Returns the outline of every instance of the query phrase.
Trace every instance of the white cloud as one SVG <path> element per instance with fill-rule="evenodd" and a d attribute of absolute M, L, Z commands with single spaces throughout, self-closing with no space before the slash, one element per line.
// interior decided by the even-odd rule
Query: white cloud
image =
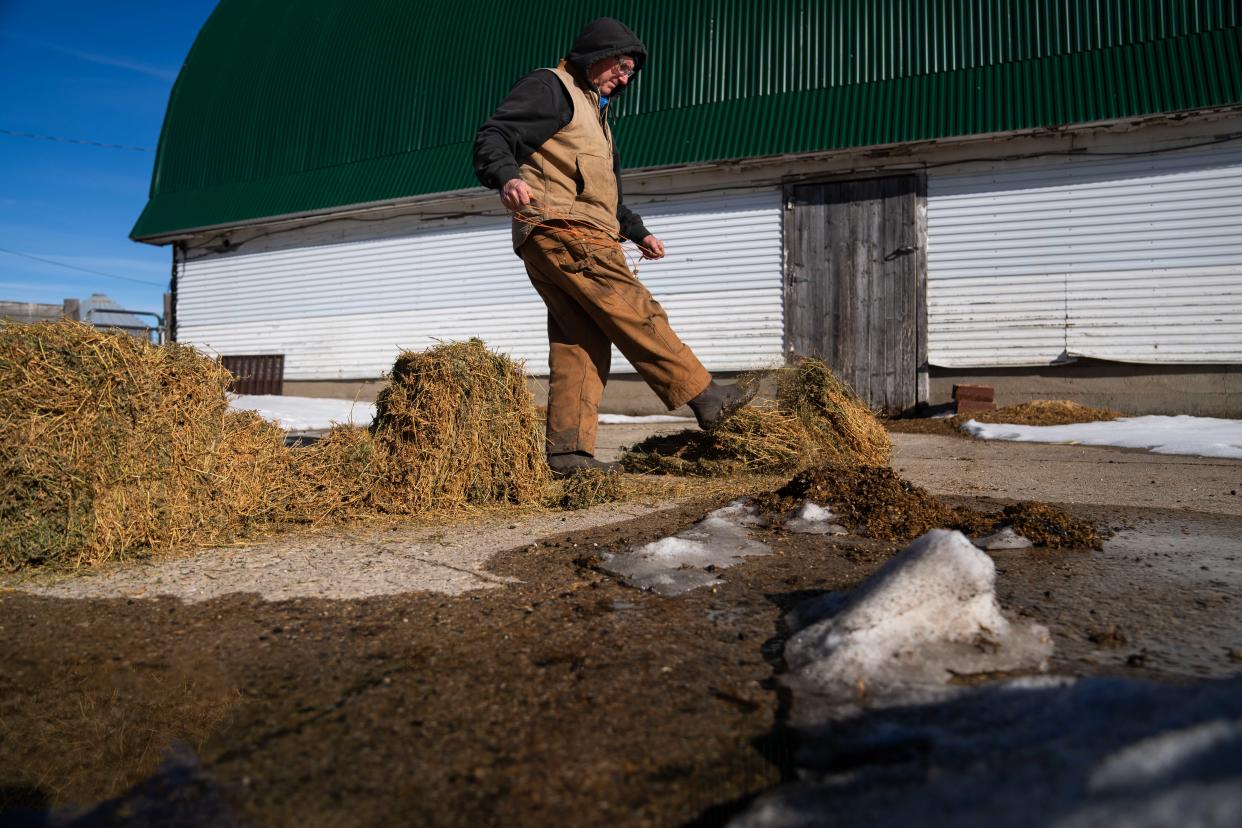
<path fill-rule="evenodd" d="M 88 62 L 125 69 L 162 80 L 173 81 L 177 76 L 177 71 L 143 64 L 119 58 L 84 51 L 23 35 L 10 32 L 0 32 L 6 36 L 15 40 L 77 58 Z"/>

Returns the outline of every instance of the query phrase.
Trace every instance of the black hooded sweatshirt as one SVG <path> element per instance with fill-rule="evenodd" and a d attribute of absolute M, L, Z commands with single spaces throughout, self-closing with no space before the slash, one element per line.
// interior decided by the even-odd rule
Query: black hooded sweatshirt
<path fill-rule="evenodd" d="M 473 154 L 476 177 L 483 185 L 498 190 L 509 180 L 520 177 L 519 166 L 550 137 L 569 123 L 573 115 L 573 104 L 563 84 L 550 72 L 538 70 L 521 78 L 477 133 Z M 609 57 L 627 55 L 633 58 L 636 72 L 642 69 L 647 54 L 644 44 L 626 25 L 612 18 L 600 18 L 588 24 L 577 38 L 566 58 L 572 71 L 585 77 L 587 66 Z M 640 217 L 624 206 L 620 176 L 620 156 L 614 147 L 614 173 L 617 179 L 618 204 L 617 213 L 621 233 L 632 240 L 641 241 L 649 234 Z M 609 99 L 615 99 L 622 86 Z"/>

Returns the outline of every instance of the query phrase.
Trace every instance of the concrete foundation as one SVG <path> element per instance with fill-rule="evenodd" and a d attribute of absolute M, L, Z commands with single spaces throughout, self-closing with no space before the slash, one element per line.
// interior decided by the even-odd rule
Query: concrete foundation
<path fill-rule="evenodd" d="M 954 384 L 978 384 L 994 386 L 996 406 L 1001 407 L 1038 399 L 1069 399 L 1086 405 L 1116 409 L 1128 414 L 1184 414 L 1242 419 L 1242 365 L 1176 366 L 1139 365 L 1082 359 L 1066 365 L 1025 368 L 931 369 L 929 403 L 934 406 L 950 403 Z M 601 412 L 634 415 L 669 414 L 656 396 L 636 374 L 620 374 L 610 379 L 600 406 Z M 340 398 L 373 401 L 386 382 L 382 379 L 325 381 L 284 381 L 284 395 Z M 547 377 L 530 377 L 529 386 L 538 406 L 546 405 Z M 720 372 L 713 377 L 727 383 L 736 380 L 738 373 Z M 685 405 L 673 413 L 683 416 L 693 416 Z"/>
<path fill-rule="evenodd" d="M 282 394 L 286 396 L 296 396 L 317 398 L 354 399 L 367 402 L 374 402 L 380 390 L 388 383 L 384 379 L 359 379 L 357 380 L 285 380 L 282 384 Z"/>
<path fill-rule="evenodd" d="M 981 384 L 994 386 L 997 407 L 1002 407 L 1037 399 L 1067 399 L 1091 406 L 1116 409 L 1128 414 L 1180 414 L 1232 418 L 1242 418 L 1242 365 L 1139 365 L 1080 359 L 1067 365 L 1026 368 L 931 369 L 930 404 L 937 405 L 951 402 L 953 384 Z"/>
<path fill-rule="evenodd" d="M 633 374 L 613 375 L 608 382 L 600 407 L 601 412 L 632 415 L 670 414 L 642 379 Z M 386 380 L 364 380 L 304 381 L 286 380 L 283 384 L 283 394 L 289 396 L 353 399 L 372 402 L 386 383 Z M 528 384 L 538 406 L 545 406 L 547 398 L 547 377 L 529 377 Z M 734 381 L 740 374 L 733 372 L 720 372 L 713 375 L 715 379 L 728 383 Z M 694 416 L 687 405 L 671 412 L 679 416 Z"/>

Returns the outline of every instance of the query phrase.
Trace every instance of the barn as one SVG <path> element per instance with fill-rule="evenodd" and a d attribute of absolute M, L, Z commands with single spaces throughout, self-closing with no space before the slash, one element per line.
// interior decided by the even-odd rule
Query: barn
<path fill-rule="evenodd" d="M 509 223 L 494 193 L 477 186 L 470 163 L 473 134 L 517 77 L 558 60 L 583 24 L 601 14 L 620 17 L 646 40 L 651 56 L 614 113 L 627 202 L 665 242 L 670 255 L 638 271 L 710 371 L 722 374 L 771 367 L 798 353 L 824 356 L 874 407 L 900 413 L 947 400 L 954 382 L 990 382 L 1001 404 L 1035 396 L 1067 397 L 1134 412 L 1242 416 L 1242 7 L 1234 0 L 669 0 L 478 2 L 463 7 L 411 0 L 223 0 L 203 27 L 171 91 L 148 201 L 131 234 L 136 241 L 172 247 L 172 327 L 178 340 L 221 355 L 281 358 L 285 394 L 344 395 L 372 392 L 399 349 L 476 336 L 524 361 L 534 377 L 547 371 L 544 309 L 509 244 Z M 660 407 L 617 354 L 604 408 L 640 414 Z"/>

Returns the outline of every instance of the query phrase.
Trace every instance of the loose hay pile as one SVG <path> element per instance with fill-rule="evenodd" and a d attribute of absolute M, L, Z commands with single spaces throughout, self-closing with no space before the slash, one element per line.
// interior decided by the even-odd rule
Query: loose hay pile
<path fill-rule="evenodd" d="M 419 353 L 403 352 L 396 361 L 389 384 L 378 397 L 372 431 L 378 451 L 386 458 L 386 474 L 375 493 L 375 506 L 390 512 L 408 513 L 473 504 L 499 502 L 525 503 L 539 498 L 549 474 L 545 459 L 543 434 L 522 369 L 508 357 L 489 351 L 480 339 L 448 344 Z"/>
<path fill-rule="evenodd" d="M 549 507 L 570 510 L 580 510 L 607 503 L 615 502 L 625 499 L 630 487 L 622 476 L 614 472 L 598 469 L 584 469 L 561 481 L 548 492 L 543 502 Z"/>
<path fill-rule="evenodd" d="M 183 345 L 157 346 L 74 322 L 0 326 L 0 542 L 0 570 L 40 566 L 67 568 L 182 547 L 227 542 L 256 530 L 284 523 L 320 523 L 377 512 L 411 513 L 493 502 L 531 502 L 541 495 L 547 476 L 540 428 L 520 367 L 474 340 L 400 356 L 372 430 L 339 427 L 309 447 L 286 450 L 282 430 L 251 412 L 230 412 L 224 391 L 233 377 L 216 362 Z"/>
<path fill-rule="evenodd" d="M 971 418 L 979 422 L 1039 426 L 1065 425 L 1115 420 L 1126 415 L 1116 410 L 1090 407 L 1070 400 L 1035 400 L 1028 402 L 987 411 L 955 416 L 955 423 L 959 425 Z"/>
<path fill-rule="evenodd" d="M 813 448 L 805 429 L 795 417 L 775 407 L 750 407 L 742 410 L 711 432 L 688 430 L 666 435 L 655 435 L 630 448 L 622 458 L 623 467 L 629 472 L 667 474 L 706 477 L 727 477 L 742 472 L 781 474 L 806 464 L 813 455 Z"/>
<path fill-rule="evenodd" d="M 1105 536 L 1092 524 L 1046 504 L 1036 502 L 1018 503 L 990 513 L 966 507 L 952 507 L 925 490 L 905 480 L 889 467 L 828 464 L 801 471 L 776 492 L 757 498 L 756 503 L 774 524 L 808 500 L 829 508 L 836 516 L 835 520 L 853 531 L 878 539 L 906 542 L 936 528 L 956 529 L 971 537 L 988 535 L 1007 525 L 1038 546 L 1053 548 L 1102 548 Z"/>
<path fill-rule="evenodd" d="M 179 546 L 227 540 L 251 522 L 269 519 L 282 508 L 266 483 L 284 472 L 286 460 L 281 430 L 253 415 L 229 412 L 224 392 L 231 375 L 216 363 L 183 346 L 154 347 L 124 335 L 103 333 L 76 322 L 0 326 L 0 557 L 0 566 L 9 570 L 32 565 L 71 566 L 108 560 L 140 546 L 157 552 Z"/>
<path fill-rule="evenodd" d="M 689 430 L 669 435 L 653 436 L 630 448 L 622 459 L 626 471 L 710 477 L 725 477 L 744 472 L 769 474 L 786 473 L 815 463 L 830 462 L 877 465 L 886 462 L 892 445 L 882 425 L 844 382 L 837 378 L 820 359 L 804 359 L 793 367 L 777 370 L 777 400 L 743 409 L 719 427 L 707 432 Z"/>

